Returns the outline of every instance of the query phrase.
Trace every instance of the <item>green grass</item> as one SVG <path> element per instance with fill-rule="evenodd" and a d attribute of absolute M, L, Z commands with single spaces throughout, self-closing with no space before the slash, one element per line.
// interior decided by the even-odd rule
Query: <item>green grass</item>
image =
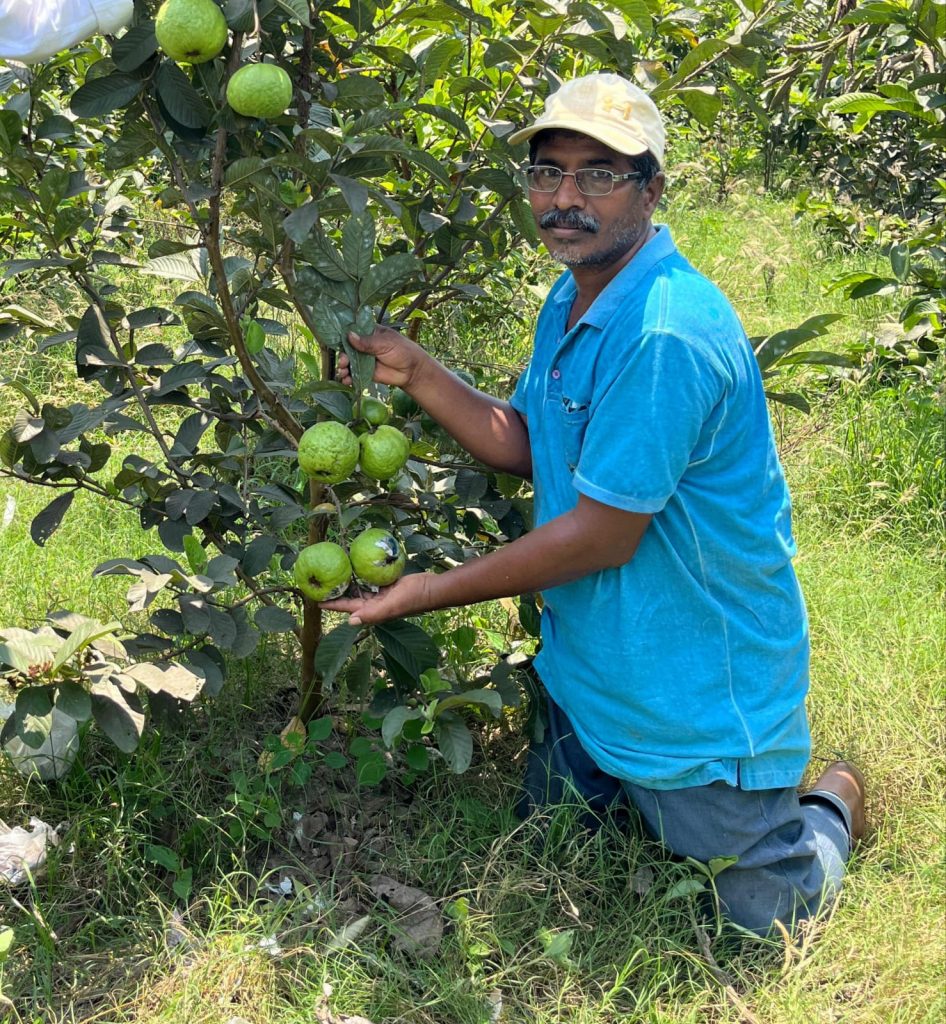
<path fill-rule="evenodd" d="M 91 731 L 79 769 L 57 787 L 25 782 L 0 761 L 0 818 L 23 825 L 31 814 L 67 825 L 46 876 L 14 896 L 0 889 L 0 920 L 17 932 L 1 981 L 10 1021 L 53 1024 L 226 1024 L 237 1016 L 257 1024 L 300 1024 L 357 1012 L 378 1024 L 733 1024 L 753 1018 L 763 1023 L 932 1024 L 943 1019 L 944 779 L 946 624 L 944 617 L 942 414 L 930 382 L 916 377 L 893 389 L 870 381 L 834 388 L 808 419 L 792 413 L 780 420 L 780 444 L 795 500 L 799 574 L 807 598 L 813 644 L 810 708 L 815 754 L 853 756 L 868 774 L 870 830 L 855 856 L 837 909 L 796 947 L 723 938 L 713 954 L 733 985 L 725 990 L 702 954 L 686 900 L 672 899 L 672 888 L 690 869 L 665 861 L 651 842 L 608 828 L 591 838 L 576 827 L 568 808 L 557 814 L 548 844 L 511 815 L 524 742 L 513 723 L 483 736 L 472 770 L 458 779 L 437 771 L 408 787 L 386 782 L 378 808 L 371 792 L 348 791 L 348 775 L 319 773 L 303 788 L 256 769 L 264 738 L 284 725 L 293 704 L 284 687 L 294 672 L 281 645 L 272 644 L 235 669 L 222 697 L 148 737 L 135 757 L 124 757 Z M 729 293 L 752 334 L 769 332 L 844 305 L 821 294 L 826 279 L 862 261 L 830 252 L 806 223 L 795 225 L 788 205 L 739 191 L 725 207 L 670 204 L 666 216 L 682 249 Z M 12 498 L 13 518 L 0 534 L 0 623 L 34 625 L 51 608 L 64 606 L 105 619 L 124 616 L 126 579 L 90 580 L 91 569 L 105 558 L 160 550 L 157 536 L 87 495 L 79 495 L 62 526 L 42 550 L 29 541 L 29 521 L 54 495 L 0 479 L 0 517 Z M 457 365 L 476 363 L 483 378 L 505 388 L 528 353 L 526 323 L 537 300 L 525 285 L 500 319 L 456 317 L 442 345 Z M 372 899 L 365 881 L 376 869 L 425 890 L 445 909 L 451 923 L 437 958 L 416 962 L 393 951 L 393 912 Z M 292 812 L 311 809 L 337 788 L 344 814 L 335 827 L 360 837 L 355 869 L 311 870 L 311 855 L 291 841 Z M 512 639 L 506 607 L 495 605 L 465 610 L 456 619 L 477 629 L 476 657 Z M 45 393 L 71 386 L 67 362 L 23 360 L 20 366 Z M 173 893 L 174 874 L 154 862 L 154 846 L 173 849 L 194 877 L 186 902 Z M 282 899 L 265 888 L 286 864 L 308 887 Z M 849 315 L 832 343 L 852 341 L 861 325 Z M 272 800 L 284 809 L 279 826 L 264 824 Z M 879 303 L 857 308 L 868 319 L 888 312 Z M 363 931 L 346 943 L 344 930 L 363 919 Z M 344 726 L 358 727 L 356 710 L 340 715 Z M 0 390 L 4 421 L 14 397 Z"/>

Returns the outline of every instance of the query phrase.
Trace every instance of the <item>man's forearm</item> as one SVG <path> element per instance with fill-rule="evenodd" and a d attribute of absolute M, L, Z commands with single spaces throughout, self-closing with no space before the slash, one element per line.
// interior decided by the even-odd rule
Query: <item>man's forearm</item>
<path fill-rule="evenodd" d="M 528 430 L 525 422 L 509 403 L 485 394 L 468 385 L 430 357 L 423 366 L 409 389 L 411 396 L 467 451 L 475 458 L 494 469 L 530 479 L 532 469 Z"/>
<path fill-rule="evenodd" d="M 606 510 L 602 516 L 589 515 L 585 501 L 581 506 L 489 554 L 427 580 L 426 599 L 429 604 L 425 611 L 539 591 L 573 581 L 595 572 L 624 564 L 631 559 L 650 520 L 649 516 Z"/>

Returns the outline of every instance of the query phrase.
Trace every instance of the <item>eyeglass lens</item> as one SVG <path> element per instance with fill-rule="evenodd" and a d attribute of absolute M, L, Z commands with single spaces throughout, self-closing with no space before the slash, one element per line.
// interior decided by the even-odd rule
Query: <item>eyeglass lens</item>
<path fill-rule="evenodd" d="M 611 171 L 601 168 L 582 168 L 575 172 L 563 172 L 560 168 L 550 165 L 535 165 L 527 168 L 526 174 L 529 188 L 536 191 L 553 192 L 557 190 L 564 176 L 573 176 L 579 191 L 587 195 L 603 195 L 613 191 L 615 176 Z"/>

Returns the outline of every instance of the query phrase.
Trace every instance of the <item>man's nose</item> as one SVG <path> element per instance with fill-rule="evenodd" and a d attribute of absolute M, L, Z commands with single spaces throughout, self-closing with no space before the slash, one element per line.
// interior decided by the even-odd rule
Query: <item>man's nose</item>
<path fill-rule="evenodd" d="M 586 197 L 577 187 L 576 180 L 573 175 L 563 174 L 559 186 L 554 195 L 554 206 L 559 209 L 584 208 Z"/>

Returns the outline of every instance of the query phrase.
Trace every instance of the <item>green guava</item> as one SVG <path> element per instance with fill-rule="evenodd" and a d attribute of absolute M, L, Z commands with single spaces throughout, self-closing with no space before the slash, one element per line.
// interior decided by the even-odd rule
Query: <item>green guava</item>
<path fill-rule="evenodd" d="M 393 410 L 396 415 L 405 418 L 409 418 L 417 414 L 421 410 L 416 401 L 406 392 L 400 388 L 395 387 L 391 389 L 390 396 Z"/>
<path fill-rule="evenodd" d="M 307 429 L 300 439 L 298 449 L 299 466 L 307 476 L 322 484 L 335 484 L 349 477 L 354 470 L 359 458 L 359 445 L 357 436 L 345 425 L 333 420 L 327 420 L 318 423 Z"/>
<path fill-rule="evenodd" d="M 306 547 L 300 552 L 293 568 L 295 582 L 305 596 L 315 601 L 323 600 L 336 591 L 341 591 L 348 585 L 352 576 L 352 565 L 346 552 L 340 545 L 332 542 L 320 542 Z"/>
<path fill-rule="evenodd" d="M 285 112 L 292 102 L 293 87 L 291 78 L 283 68 L 275 64 L 255 63 L 240 68 L 228 82 L 226 93 L 227 102 L 236 113 L 249 117 L 266 119 L 277 117 Z"/>
<path fill-rule="evenodd" d="M 392 534 L 380 528 L 369 528 L 363 532 L 351 543 L 349 553 L 352 566 L 356 576 L 364 582 L 376 586 L 386 586 L 395 582 L 403 573 L 406 562 L 406 555 L 403 548 Z"/>
<path fill-rule="evenodd" d="M 360 455 L 359 459 L 361 471 L 367 476 L 377 480 L 386 480 L 395 475 L 407 461 L 410 451 L 410 441 L 394 426 L 382 425 L 375 430 L 360 437 Z"/>
<path fill-rule="evenodd" d="M 386 405 L 380 400 L 370 397 L 363 397 L 360 403 L 360 414 L 371 426 L 379 426 L 387 423 L 390 418 L 390 412 Z"/>
<path fill-rule="evenodd" d="M 477 387 L 477 383 L 474 375 L 466 369 L 457 369 L 453 371 L 457 377 L 472 387 Z"/>
<path fill-rule="evenodd" d="M 221 9 L 211 0 L 166 0 L 159 9 L 155 21 L 155 34 L 158 44 L 167 56 L 176 61 L 197 64 L 211 60 L 223 50 L 228 38 L 228 26 Z"/>

